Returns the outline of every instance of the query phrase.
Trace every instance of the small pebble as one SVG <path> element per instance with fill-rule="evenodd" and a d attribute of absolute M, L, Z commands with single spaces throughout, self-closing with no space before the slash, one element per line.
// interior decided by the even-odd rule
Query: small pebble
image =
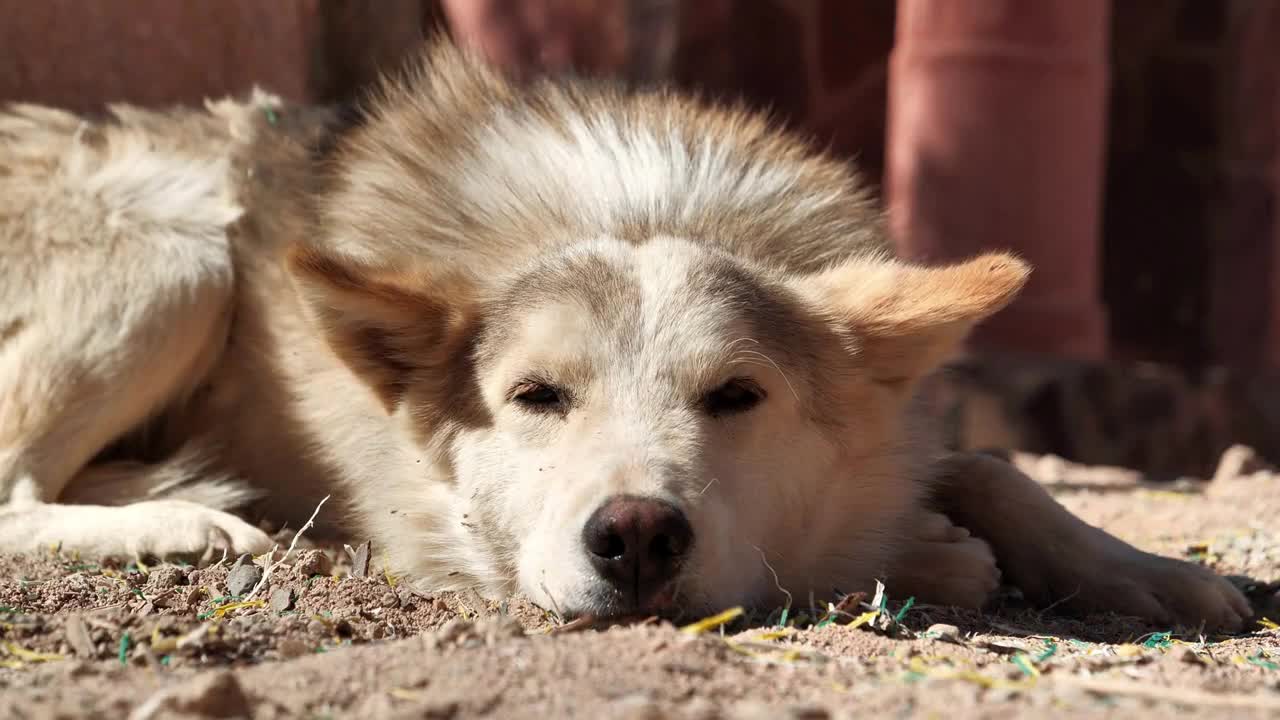
<path fill-rule="evenodd" d="M 1213 483 L 1219 483 L 1242 477 L 1246 477 L 1260 471 L 1268 469 L 1267 464 L 1261 459 L 1253 448 L 1244 445 L 1236 444 L 1224 451 L 1212 479 Z"/>
<path fill-rule="evenodd" d="M 151 569 L 147 578 L 146 587 L 153 591 L 163 590 L 188 584 L 188 577 L 185 569 L 174 565 L 161 565 Z"/>
<path fill-rule="evenodd" d="M 398 604 L 403 607 L 410 608 L 414 606 L 416 597 L 418 597 L 408 581 L 398 583 L 394 590 L 398 600 Z"/>
<path fill-rule="evenodd" d="M 209 596 L 198 587 L 194 587 L 187 590 L 184 594 L 179 594 L 170 606 L 177 608 L 185 607 L 188 612 L 197 612 L 203 601 Z"/>
<path fill-rule="evenodd" d="M 366 541 L 357 548 L 352 559 L 352 565 L 351 576 L 361 578 L 368 577 L 369 573 L 369 565 L 371 550 L 371 541 Z"/>
<path fill-rule="evenodd" d="M 248 594 L 256 585 L 263 575 L 263 569 L 254 564 L 251 555 L 245 554 L 238 558 L 228 573 L 226 581 L 226 588 L 229 595 L 234 596 L 242 596 Z"/>
<path fill-rule="evenodd" d="M 959 642 L 960 636 L 958 627 L 950 624 L 938 623 L 930 626 L 924 634 L 925 637 L 949 642 Z"/>
<path fill-rule="evenodd" d="M 190 682 L 152 698 L 144 704 L 155 704 L 157 710 L 163 709 L 177 715 L 213 718 L 225 718 L 248 717 L 252 714 L 250 703 L 234 674 L 226 670 L 200 676 Z"/>
<path fill-rule="evenodd" d="M 330 572 L 331 566 L 329 559 L 323 552 L 316 550 L 305 550 L 300 552 L 293 564 L 293 571 L 296 576 L 304 579 L 316 575 L 326 575 Z"/>
<path fill-rule="evenodd" d="M 294 602 L 294 592 L 291 588 L 281 587 L 272 591 L 269 597 L 269 605 L 272 611 L 276 613 L 282 613 L 292 609 Z"/>
<path fill-rule="evenodd" d="M 66 641 L 78 657 L 85 658 L 94 658 L 97 654 L 95 645 L 90 636 L 88 629 L 80 615 L 76 614 L 68 616 L 65 627 Z"/>
<path fill-rule="evenodd" d="M 185 609 L 187 606 L 185 596 L 181 594 L 174 588 L 160 591 L 158 594 L 150 598 L 155 608 L 166 609 Z"/>

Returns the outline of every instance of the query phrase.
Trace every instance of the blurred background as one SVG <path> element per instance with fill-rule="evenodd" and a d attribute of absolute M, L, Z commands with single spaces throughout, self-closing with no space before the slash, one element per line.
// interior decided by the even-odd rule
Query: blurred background
<path fill-rule="evenodd" d="M 936 391 L 952 444 L 968 447 L 999 445 L 1094 463 L 1133 466 L 1157 478 L 1211 474 L 1221 452 L 1231 443 L 1249 443 L 1274 461 L 1280 456 L 1280 242 L 1280 0 L 401 0 L 42 0 L 0 0 L 0 101 L 36 101 L 92 113 L 117 100 L 160 106 L 246 91 L 256 83 L 298 102 L 350 102 L 383 70 L 393 70 L 438 27 L 513 74 L 567 69 L 640 83 L 667 82 L 719 97 L 743 99 L 857 163 L 882 197 L 898 249 L 906 257 L 939 262 L 991 248 L 1016 250 L 1037 267 L 1031 284 L 1017 303 L 976 332 L 970 352 L 942 378 Z"/>

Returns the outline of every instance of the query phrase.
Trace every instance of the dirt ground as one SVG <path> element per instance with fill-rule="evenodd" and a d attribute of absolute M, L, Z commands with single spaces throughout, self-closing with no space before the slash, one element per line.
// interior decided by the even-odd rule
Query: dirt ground
<path fill-rule="evenodd" d="M 1021 609 L 1015 593 L 1007 593 L 985 615 L 917 605 L 887 589 L 884 603 L 851 601 L 835 613 L 800 602 L 783 613 L 692 627 L 653 622 L 605 629 L 560 627 L 553 616 L 519 600 L 496 606 L 471 595 L 424 595 L 378 569 L 376 548 L 303 549 L 239 563 L 233 558 L 208 566 L 101 564 L 51 551 L 39 557 L 0 557 L 0 718 L 160 717 L 668 718 L 1039 717 L 1280 717 L 1280 630 L 1271 620 L 1280 621 L 1280 475 L 1253 467 L 1239 451 L 1229 451 L 1215 480 L 1149 484 L 1125 470 L 1073 466 L 1050 456 L 1016 459 L 1072 510 L 1143 548 L 1202 562 L 1234 577 L 1255 603 L 1258 619 L 1238 637 L 1204 636 L 1109 615 L 1075 618 Z M 252 594 L 265 565 L 284 558 Z"/>

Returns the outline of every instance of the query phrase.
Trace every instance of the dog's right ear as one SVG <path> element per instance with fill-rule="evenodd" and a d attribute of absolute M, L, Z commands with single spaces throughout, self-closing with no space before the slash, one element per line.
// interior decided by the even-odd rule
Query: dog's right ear
<path fill-rule="evenodd" d="M 288 264 L 310 319 L 321 329 L 330 347 L 353 372 L 370 386 L 389 413 L 402 402 L 406 389 L 425 373 L 443 371 L 465 348 L 476 320 L 471 283 L 464 276 L 435 276 L 419 271 L 371 265 L 363 261 L 298 244 L 289 251 Z"/>

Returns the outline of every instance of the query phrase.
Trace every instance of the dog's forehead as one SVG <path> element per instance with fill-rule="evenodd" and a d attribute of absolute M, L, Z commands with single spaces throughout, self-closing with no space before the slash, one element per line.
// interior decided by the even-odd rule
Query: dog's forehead
<path fill-rule="evenodd" d="M 624 343 L 631 354 L 657 350 L 672 355 L 693 355 L 722 352 L 727 344 L 749 335 L 762 342 L 772 333 L 758 321 L 779 304 L 765 283 L 750 269 L 714 249 L 683 239 L 659 237 L 638 244 L 609 239 L 580 243 L 541 260 L 513 279 L 496 305 L 492 331 L 523 344 L 552 354 L 558 349 L 580 352 L 589 345 Z"/>

